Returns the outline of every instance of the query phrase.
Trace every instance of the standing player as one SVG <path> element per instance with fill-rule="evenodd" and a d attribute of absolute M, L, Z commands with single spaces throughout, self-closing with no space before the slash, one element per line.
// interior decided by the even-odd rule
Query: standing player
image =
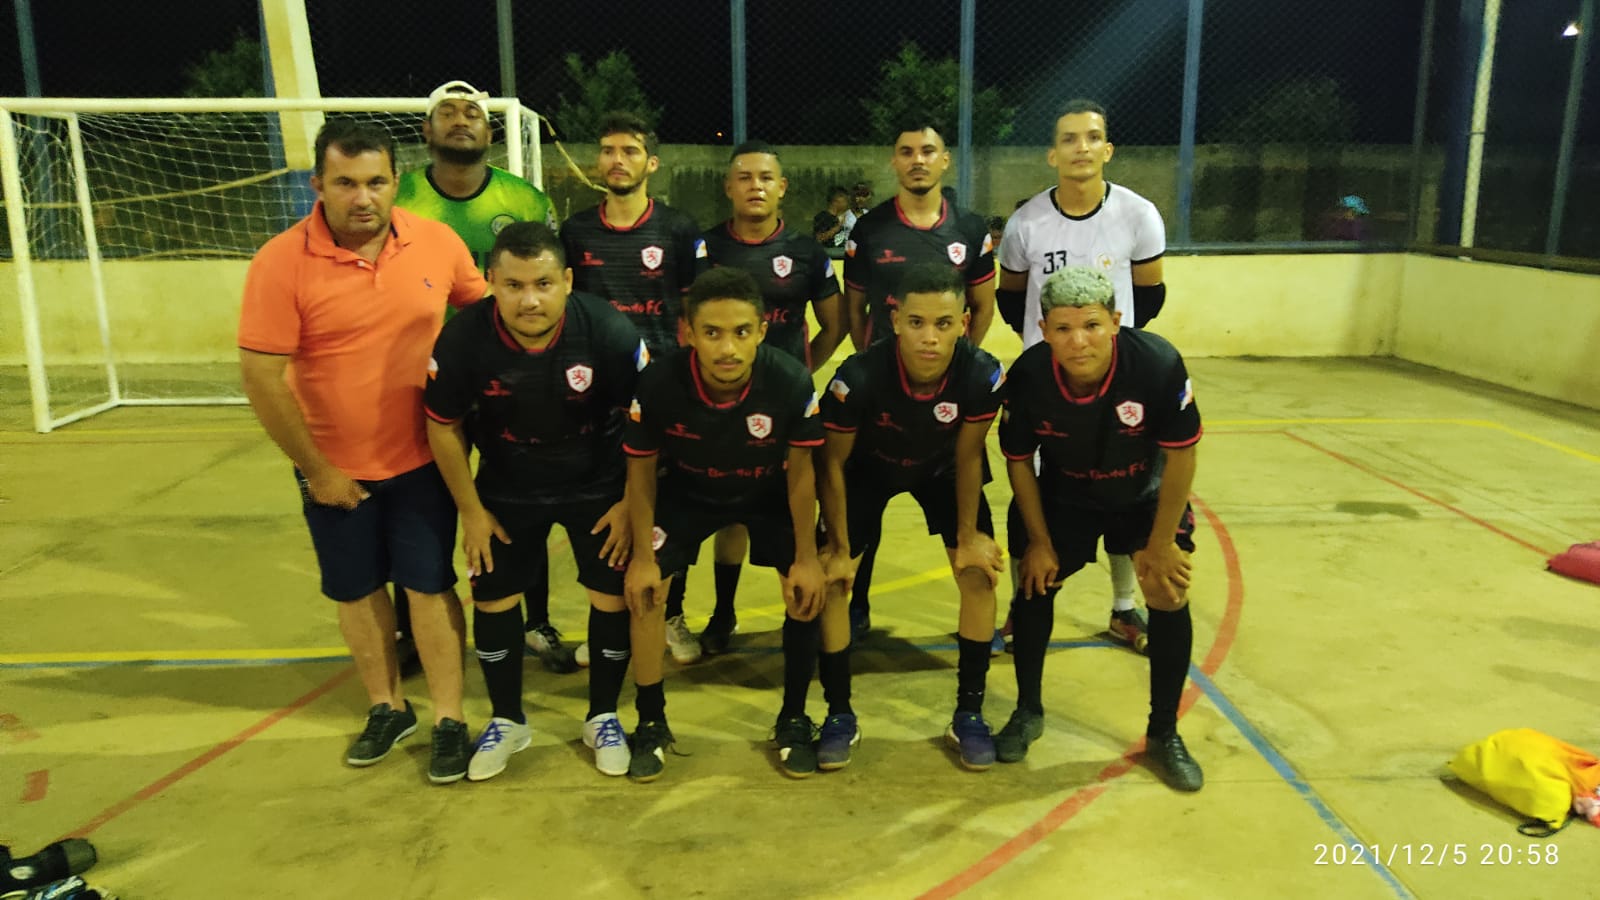
<path fill-rule="evenodd" d="M 999 303 L 1004 319 L 1021 335 L 1025 349 L 1041 341 L 1039 292 L 1043 281 L 1056 271 L 1069 266 L 1091 266 L 1107 274 L 1115 289 L 1115 311 L 1120 312 L 1124 326 L 1142 327 L 1157 316 L 1164 304 L 1166 288 L 1163 282 L 1164 224 L 1155 206 L 1140 195 L 1105 180 L 1104 168 L 1113 156 L 1103 107 L 1091 100 L 1076 99 L 1063 105 L 1055 122 L 1052 145 L 1045 158 L 1058 174 L 1058 183 L 1022 204 L 1006 224 L 1000 259 Z M 1108 635 L 1143 652 L 1147 629 L 1146 618 L 1135 605 L 1135 575 L 1130 559 L 1107 549 L 1113 593 Z"/>
<path fill-rule="evenodd" d="M 957 707 L 946 735 L 967 768 L 981 771 L 995 762 L 994 742 L 982 711 L 995 611 L 995 586 L 1003 567 L 982 485 L 990 479 L 984 442 L 1000 404 L 999 389 L 1004 380 L 999 361 L 962 338 L 970 323 L 962 277 L 949 265 L 934 263 L 907 268 L 899 287 L 900 303 L 891 315 L 896 340 L 879 342 L 846 360 L 838 369 L 821 401 L 827 435 L 820 472 L 820 502 L 828 542 L 823 551 L 830 589 L 823 614 L 820 674 L 829 710 L 820 732 L 819 765 L 826 770 L 845 766 L 860 735 L 850 701 L 848 593 L 856 557 L 880 543 L 883 511 L 892 497 L 907 492 L 922 506 L 929 533 L 942 537 L 960 593 Z"/>
<path fill-rule="evenodd" d="M 429 442 L 461 515 L 464 552 L 472 577 L 476 650 L 494 713 L 477 742 L 466 777 L 476 782 L 496 776 L 532 739 L 522 708 L 522 618 L 516 595 L 548 566 L 546 541 L 554 523 L 565 529 L 590 605 L 588 634 L 596 653 L 590 671 L 590 706 L 583 729 L 583 741 L 595 751 L 596 768 L 608 775 L 625 775 L 630 754 L 615 710 L 629 655 L 630 620 L 622 597 L 622 571 L 632 540 L 623 493 L 625 470 L 620 449 L 621 412 L 629 404 L 648 354 L 631 323 L 597 296 L 571 293 L 571 273 L 557 234 L 541 223 L 515 223 L 500 230 L 490 259 L 489 280 L 493 295 L 448 322 L 436 343 L 425 394 Z M 469 459 L 470 445 L 481 455 L 475 484 Z"/>
<path fill-rule="evenodd" d="M 897 136 L 891 163 L 900 184 L 896 195 L 871 210 L 856 223 L 846 244 L 845 299 L 852 342 L 858 351 L 866 349 L 870 342 L 893 337 L 890 313 L 897 302 L 895 294 L 902 272 L 911 264 L 941 262 L 960 271 L 966 286 L 967 309 L 971 316 L 970 339 L 980 347 L 995 311 L 995 271 L 987 226 L 980 215 L 953 207 L 942 195 L 942 179 L 951 161 L 940 131 L 931 124 L 912 122 Z M 861 562 L 851 606 L 852 631 L 859 636 L 870 629 L 870 606 L 867 596 L 875 554 L 870 550 Z"/>
<path fill-rule="evenodd" d="M 463 618 L 452 565 L 456 514 L 427 444 L 421 400 L 428 350 L 441 325 L 445 304 L 462 305 L 483 297 L 485 284 L 460 238 L 444 226 L 392 207 L 396 189 L 393 138 L 378 125 L 330 118 L 316 136 L 313 186 L 318 199 L 308 217 L 265 243 L 247 272 L 238 333 L 242 384 L 255 413 L 270 437 L 292 462 L 321 575 L 321 591 L 337 604 L 339 625 L 371 704 L 366 727 L 347 752 L 347 765 L 374 765 L 417 728 L 417 716 L 402 692 L 389 583 L 412 592 L 416 641 L 434 703 L 435 722 L 429 776 L 434 783 L 456 782 L 466 774 L 469 748 L 462 707 Z"/>
<path fill-rule="evenodd" d="M 742 143 L 731 155 L 723 189 L 733 205 L 734 216 L 703 234 L 711 265 L 741 268 L 754 278 L 762 294 L 767 330 L 763 345 L 786 352 L 814 371 L 829 360 L 844 337 L 843 315 L 831 260 L 815 240 L 787 228 L 779 210 L 788 186 L 777 151 L 761 141 Z M 717 534 L 714 573 L 716 606 L 699 642 L 707 655 L 724 653 L 737 626 L 734 597 L 748 538 L 742 527 L 734 526 Z M 805 308 L 812 306 L 820 327 L 816 336 L 809 337 Z"/>
<path fill-rule="evenodd" d="M 1042 670 L 1053 625 L 1054 598 L 1062 581 L 1094 558 L 1102 536 L 1108 552 L 1131 554 L 1149 612 L 1148 642 L 1150 699 L 1146 756 L 1172 788 L 1199 791 L 1204 777 L 1176 731 L 1177 714 L 1192 651 L 1193 629 L 1186 593 L 1190 584 L 1193 517 L 1187 501 L 1195 472 L 1201 419 L 1181 355 L 1162 337 L 1135 329 L 1121 329 L 1112 282 L 1095 268 L 1069 266 L 1050 275 L 1039 288 L 1044 341 L 1022 352 L 1009 371 L 1005 417 L 999 430 L 1014 496 L 1008 520 L 1010 552 L 1020 563 L 1020 590 L 1013 609 L 1018 706 L 995 740 L 999 760 L 1018 762 L 1043 731 Z"/>
<path fill-rule="evenodd" d="M 450 226 L 467 245 L 481 269 L 487 270 L 496 234 L 511 222 L 534 221 L 556 227 L 554 208 L 546 194 L 524 179 L 485 162 L 492 132 L 486 101 L 489 96 L 463 81 L 450 81 L 430 93 L 428 110 L 421 127 L 431 162 L 427 167 L 402 174 L 395 205 Z M 571 650 L 562 646 L 559 632 L 548 622 L 548 573 L 533 573 L 526 599 L 528 605 L 526 643 L 550 671 L 569 672 L 574 667 Z M 408 634 L 408 608 L 403 595 L 395 600 L 401 631 Z"/>
<path fill-rule="evenodd" d="M 661 625 L 660 605 L 671 581 L 681 579 L 707 535 L 736 522 L 749 529 L 752 563 L 777 569 L 782 581 L 786 615 L 783 632 L 785 698 L 774 732 L 785 771 L 800 777 L 816 770 L 813 723 L 804 715 L 804 695 L 817 663 L 817 623 L 823 578 L 815 541 L 816 494 L 811 452 L 823 442 L 816 395 L 805 365 L 760 343 L 767 330 L 759 288 L 748 274 L 737 268 L 716 268 L 698 277 L 684 301 L 689 346 L 655 363 L 642 377 L 625 432 L 624 449 L 630 455 L 627 478 L 634 551 L 625 580 L 628 606 Z M 662 654 L 639 643 L 634 659 L 640 723 L 634 735 L 631 776 L 645 782 L 661 774 L 665 748 L 672 743 L 659 676 Z M 658 682 L 648 685 L 645 668 L 653 667 Z"/>
<path fill-rule="evenodd" d="M 631 318 L 653 356 L 662 357 L 678 345 L 681 297 L 698 273 L 707 268 L 706 249 L 698 227 L 689 216 L 648 196 L 649 176 L 659 168 L 656 137 L 641 118 L 628 113 L 610 113 L 600 123 L 598 168 L 607 190 L 601 205 L 575 213 L 561 230 L 567 258 L 574 271 L 574 289 L 602 296 Z M 690 664 L 701 657 L 701 647 L 683 619 L 683 588 L 681 580 L 668 604 L 668 643 L 677 662 Z M 578 662 L 586 665 L 587 647 L 579 647 Z"/>

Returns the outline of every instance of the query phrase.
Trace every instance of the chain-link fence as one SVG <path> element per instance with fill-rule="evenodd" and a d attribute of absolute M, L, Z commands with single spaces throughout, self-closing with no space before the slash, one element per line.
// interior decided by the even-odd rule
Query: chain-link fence
<path fill-rule="evenodd" d="M 651 189 L 707 225 L 727 215 L 721 184 L 729 148 L 742 135 L 782 147 L 789 180 L 787 215 L 804 222 L 825 206 L 829 187 L 868 183 L 876 203 L 894 192 L 886 127 L 910 107 L 944 121 L 956 160 L 945 183 L 965 189 L 958 202 L 986 215 L 1007 215 L 1017 201 L 1055 182 L 1043 159 L 1058 103 L 1081 95 L 1103 103 L 1116 153 L 1106 176 L 1150 198 L 1163 213 L 1172 246 L 1357 241 L 1388 247 L 1414 242 L 1600 258 L 1600 179 L 1600 64 L 1573 66 L 1584 42 L 1568 28 L 1594 0 L 1505 5 L 1490 33 L 1493 74 L 1486 92 L 1475 91 L 1487 14 L 1500 4 L 1358 0 L 1323 5 L 1243 0 L 1085 0 L 1070 5 L 974 0 L 970 43 L 973 104 L 970 147 L 957 147 L 963 2 L 813 0 L 804 6 L 719 0 L 600 9 L 580 0 L 500 4 L 487 0 L 447 6 L 421 0 L 397 0 L 380 11 L 335 0 L 305 0 L 313 53 L 323 96 L 416 96 L 457 77 L 502 94 L 502 45 L 515 54 L 510 79 L 524 103 L 550 117 L 574 163 L 547 152 L 545 180 L 563 213 L 596 201 L 578 172 L 594 165 L 593 137 L 582 124 L 606 103 L 640 106 L 657 121 L 663 166 Z M 258 40 L 261 17 L 253 0 L 172 0 L 163 19 L 134 6 L 30 0 L 38 88 L 47 96 L 176 95 L 204 84 L 225 86 L 257 69 L 228 54 L 238 40 Z M 21 47 L 14 0 L 0 0 L 0 45 Z M 0 68 L 0 95 L 24 93 L 21 52 Z M 1482 144 L 1472 143 L 1474 105 L 1487 109 Z"/>

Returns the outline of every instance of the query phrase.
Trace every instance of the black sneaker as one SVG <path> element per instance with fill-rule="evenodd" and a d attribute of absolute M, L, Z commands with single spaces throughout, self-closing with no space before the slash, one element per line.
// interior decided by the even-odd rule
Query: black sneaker
<path fill-rule="evenodd" d="M 432 736 L 432 752 L 428 779 L 435 784 L 448 784 L 461 780 L 468 771 L 472 750 L 466 724 L 446 717 L 434 726 Z"/>
<path fill-rule="evenodd" d="M 778 748 L 778 756 L 785 774 L 795 778 L 803 778 L 815 773 L 818 767 L 818 756 L 815 742 L 816 732 L 814 725 L 807 715 L 779 717 L 775 725 L 773 739 Z"/>
<path fill-rule="evenodd" d="M 996 759 L 996 746 L 988 725 L 979 713 L 956 711 L 946 733 L 946 741 L 958 751 L 961 763 L 967 770 L 982 771 L 990 768 Z"/>
<path fill-rule="evenodd" d="M 533 625 L 526 630 L 525 639 L 528 653 L 537 656 L 546 670 L 556 674 L 567 674 L 576 671 L 579 667 L 575 657 L 574 649 L 563 644 L 560 633 L 553 625 L 547 621 Z"/>
<path fill-rule="evenodd" d="M 1018 708 L 1013 713 L 1007 723 L 994 737 L 995 754 L 998 761 L 1009 763 L 1022 761 L 1027 754 L 1028 746 L 1042 735 L 1044 725 L 1042 715 L 1031 711 Z"/>
<path fill-rule="evenodd" d="M 817 747 L 818 767 L 826 772 L 841 769 L 850 764 L 852 747 L 861 740 L 861 733 L 856 715 L 852 713 L 832 714 L 825 718 L 820 729 L 819 739 Z"/>
<path fill-rule="evenodd" d="M 628 768 L 628 777 L 638 783 L 646 783 L 656 780 L 664 769 L 665 751 L 674 744 L 675 740 L 665 721 L 640 722 L 631 739 L 631 756 Z"/>
<path fill-rule="evenodd" d="M 387 704 L 376 704 L 370 710 L 365 728 L 348 750 L 346 761 L 352 767 L 366 767 L 381 761 L 393 748 L 395 744 L 416 731 L 417 719 L 409 701 L 407 701 L 403 710 L 395 710 Z"/>
<path fill-rule="evenodd" d="M 1172 789 L 1187 792 L 1199 791 L 1203 786 L 1203 773 L 1201 768 L 1189 753 L 1181 736 L 1175 732 L 1164 738 L 1147 738 L 1145 756 L 1148 763 Z"/>
<path fill-rule="evenodd" d="M 722 620 L 714 614 L 699 637 L 703 653 L 708 656 L 722 655 L 728 651 L 732 635 L 737 632 L 737 618 L 732 615 Z"/>
<path fill-rule="evenodd" d="M 870 609 L 852 605 L 849 609 L 849 617 L 852 642 L 858 641 L 865 637 L 872 629 L 870 613 Z"/>

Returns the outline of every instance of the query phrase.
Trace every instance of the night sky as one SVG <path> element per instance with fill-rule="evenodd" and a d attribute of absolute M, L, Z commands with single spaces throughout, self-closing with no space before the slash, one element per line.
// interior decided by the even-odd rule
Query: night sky
<path fill-rule="evenodd" d="M 1068 95 L 1100 98 L 1112 112 L 1113 137 L 1123 143 L 1175 143 L 1180 123 L 1185 0 L 1078 0 L 1073 4 L 979 0 L 976 48 L 978 85 L 998 85 L 1019 109 L 1016 143 L 1040 144 L 1049 109 Z M 1200 140 L 1250 140 L 1224 133 L 1228 121 L 1274 84 L 1298 78 L 1332 78 L 1357 111 L 1352 141 L 1409 143 L 1415 98 L 1422 3 L 1418 0 L 1352 0 L 1331 4 L 1252 0 L 1208 0 L 1205 6 L 1199 116 Z M 958 53 L 958 0 L 937 2 L 812 0 L 802 5 L 748 0 L 747 11 L 750 134 L 782 143 L 834 143 L 860 137 L 865 127 L 858 100 L 870 92 L 878 65 L 905 40 L 915 40 L 932 56 Z M 590 0 L 546 0 L 515 4 L 519 92 L 527 105 L 546 112 L 555 106 L 562 55 L 576 51 L 589 60 L 611 49 L 627 49 L 653 102 L 666 108 L 660 130 L 664 141 L 725 143 L 731 130 L 729 9 L 723 0 L 598 5 Z M 56 96 L 161 96 L 181 93 L 184 67 L 230 44 L 236 33 L 258 34 L 258 11 L 254 0 L 166 0 L 155 6 L 96 0 L 32 0 L 43 93 Z M 382 5 L 341 0 L 307 0 L 323 95 L 422 95 L 445 79 L 464 78 L 493 91 L 499 84 L 493 0 L 392 0 Z M 1504 40 L 1495 87 L 1506 139 L 1547 140 L 1558 131 L 1570 44 L 1554 37 L 1578 1 L 1538 0 L 1501 19 Z M 0 95 L 23 94 L 13 0 L 0 0 Z M 1599 76 L 1591 65 L 1586 137 L 1594 139 Z M 1436 73 L 1452 76 L 1447 40 L 1437 48 Z M 1441 0 L 1442 22 L 1456 6 Z"/>

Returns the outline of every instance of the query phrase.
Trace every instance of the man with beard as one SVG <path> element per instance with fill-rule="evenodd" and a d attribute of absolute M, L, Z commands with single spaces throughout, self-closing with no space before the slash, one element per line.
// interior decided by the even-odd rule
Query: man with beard
<path fill-rule="evenodd" d="M 568 262 L 574 272 L 574 289 L 602 296 L 632 320 L 652 355 L 660 357 L 678 346 L 682 296 L 698 274 L 708 268 L 706 245 L 695 222 L 687 215 L 649 197 L 649 178 L 659 167 L 656 136 L 638 115 L 615 111 L 604 116 L 600 122 L 598 170 L 607 191 L 601 205 L 575 213 L 561 231 Z M 683 664 L 698 661 L 703 650 L 683 619 L 683 587 L 681 579 L 667 605 L 668 644 L 675 660 Z M 589 659 L 586 646 L 578 649 L 577 661 L 582 666 Z"/>
<path fill-rule="evenodd" d="M 966 307 L 970 315 L 969 337 L 975 346 L 981 345 L 995 311 L 995 271 L 987 226 L 981 215 L 956 208 L 941 194 L 942 179 L 952 160 L 939 129 L 925 122 L 910 122 L 898 133 L 891 162 L 899 184 L 896 195 L 868 212 L 855 225 L 846 244 L 845 297 L 852 341 L 859 352 L 875 341 L 894 338 L 890 313 L 897 304 L 896 292 L 903 271 L 918 263 L 942 263 L 959 271 L 966 286 Z M 868 595 L 875 554 L 870 549 L 860 563 L 851 604 L 852 633 L 861 637 L 871 628 Z"/>
<path fill-rule="evenodd" d="M 625 468 L 620 450 L 621 412 L 627 408 L 648 355 L 630 322 L 600 298 L 571 292 L 571 272 L 556 234 L 540 223 L 515 223 L 500 231 L 491 259 L 489 282 L 494 294 L 447 323 L 435 346 L 425 393 L 429 442 L 461 515 L 464 551 L 471 576 L 476 650 L 494 713 L 478 740 L 466 777 L 479 782 L 503 772 L 510 756 L 532 742 L 522 703 L 522 622 L 516 596 L 534 575 L 548 570 L 547 539 L 553 524 L 565 528 L 579 575 L 590 601 L 588 633 L 596 651 L 590 671 L 590 706 L 582 732 L 601 773 L 620 776 L 628 771 L 629 754 L 616 710 L 630 649 L 630 622 L 622 597 L 622 572 L 631 540 L 623 494 Z M 480 462 L 475 483 L 468 452 L 478 449 Z"/>
<path fill-rule="evenodd" d="M 741 268 L 755 278 L 764 302 L 767 331 L 763 344 L 784 351 L 814 371 L 828 361 L 844 336 L 843 314 L 839 304 L 839 289 L 830 258 L 814 239 L 788 227 L 779 210 L 788 186 L 777 152 L 763 141 L 747 141 L 732 152 L 723 189 L 733 205 L 733 217 L 704 233 L 711 265 Z M 715 544 L 714 584 L 717 604 L 699 640 L 704 653 L 712 656 L 726 651 L 737 624 L 734 608 L 734 596 L 748 542 L 744 528 L 737 525 L 718 533 Z M 807 305 L 813 308 L 820 327 L 816 337 L 808 336 Z"/>
<path fill-rule="evenodd" d="M 492 132 L 487 105 L 488 94 L 463 81 L 450 81 L 430 93 L 428 111 L 420 127 L 432 161 L 427 167 L 402 174 L 395 205 L 449 226 L 464 240 L 480 268 L 486 270 L 497 233 L 511 222 L 536 221 L 555 228 L 554 206 L 543 192 L 526 180 L 485 162 Z M 575 668 L 571 649 L 563 646 L 558 630 L 549 622 L 547 575 L 535 572 L 527 595 L 526 644 L 552 672 L 567 672 Z M 409 607 L 403 594 L 396 599 L 397 623 L 404 639 L 409 637 Z M 446 310 L 447 321 L 454 310 Z"/>

